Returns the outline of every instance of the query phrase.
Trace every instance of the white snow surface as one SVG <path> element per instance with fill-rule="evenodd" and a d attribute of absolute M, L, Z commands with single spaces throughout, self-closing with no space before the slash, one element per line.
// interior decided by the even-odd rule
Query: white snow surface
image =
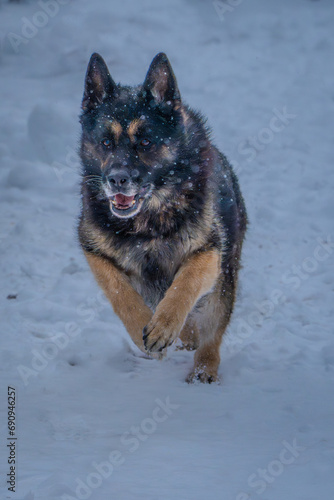
<path fill-rule="evenodd" d="M 1 295 L 0 420 L 1 424 L 0 477 L 1 498 L 21 500 L 62 500 L 90 498 L 97 500 L 217 500 L 314 500 L 334 498 L 334 415 L 333 274 L 334 252 L 333 218 L 334 4 L 331 0 L 253 0 L 217 2 L 194 0 L 51 1 L 20 3 L 0 2 L 1 51 L 0 56 Z M 163 362 L 146 359 L 136 348 L 96 284 L 79 247 L 75 230 L 80 206 L 77 147 L 80 135 L 79 116 L 85 71 L 90 56 L 95 50 L 105 58 L 114 79 L 130 85 L 142 82 L 152 58 L 160 51 L 166 52 L 174 68 L 184 100 L 207 115 L 216 145 L 223 150 L 236 168 L 248 210 L 250 222 L 245 244 L 237 305 L 221 350 L 220 385 L 187 385 L 184 380 L 192 365 L 193 354 L 171 349 Z M 7 386 L 16 388 L 16 493 L 8 491 Z"/>

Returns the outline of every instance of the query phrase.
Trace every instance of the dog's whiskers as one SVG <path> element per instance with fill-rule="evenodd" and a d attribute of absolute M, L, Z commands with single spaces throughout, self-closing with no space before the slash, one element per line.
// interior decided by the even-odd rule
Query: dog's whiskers
<path fill-rule="evenodd" d="M 97 175 L 87 175 L 89 176 L 85 176 L 83 182 L 86 184 L 90 185 L 94 185 L 98 187 L 102 187 L 102 177 Z"/>

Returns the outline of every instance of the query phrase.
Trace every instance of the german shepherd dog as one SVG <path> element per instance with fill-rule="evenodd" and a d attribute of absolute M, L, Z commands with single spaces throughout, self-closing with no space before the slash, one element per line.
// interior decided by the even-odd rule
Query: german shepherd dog
<path fill-rule="evenodd" d="M 160 53 L 153 59 L 143 84 L 137 87 L 123 86 L 114 82 L 102 57 L 95 53 L 91 57 L 87 70 L 81 115 L 82 137 L 80 152 L 82 163 L 82 209 L 79 226 L 80 243 L 94 275 L 136 345 L 144 352 L 159 359 L 176 339 L 181 338 L 180 346 L 195 351 L 194 366 L 187 378 L 187 382 L 200 381 L 206 383 L 217 381 L 220 359 L 219 346 L 233 309 L 241 251 L 247 220 L 245 207 L 236 176 L 226 158 L 212 144 L 203 117 L 182 102 L 174 73 L 165 54 Z"/>

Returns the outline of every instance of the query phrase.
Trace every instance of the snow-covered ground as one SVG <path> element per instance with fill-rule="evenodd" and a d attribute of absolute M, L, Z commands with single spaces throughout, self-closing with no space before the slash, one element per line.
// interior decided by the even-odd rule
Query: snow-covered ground
<path fill-rule="evenodd" d="M 102 0 L 47 0 L 12 3 L 0 1 L 1 52 L 0 63 L 1 295 L 0 483 L 1 497 L 19 500 L 62 500 L 91 498 L 95 500 L 217 500 L 316 500 L 334 497 L 334 399 L 333 290 L 334 238 L 333 219 L 334 3 L 330 0 L 253 0 L 217 2 L 202 0 L 125 0 L 121 2 Z M 93 50 L 105 57 L 115 80 L 133 84 L 141 82 L 155 53 L 166 51 L 174 68 L 184 100 L 207 115 L 217 144 L 229 157 L 237 170 L 251 220 L 244 250 L 238 303 L 222 349 L 221 385 L 188 385 L 183 381 L 192 364 L 192 354 L 171 350 L 163 362 L 145 359 L 131 343 L 126 331 L 97 287 L 78 246 L 75 230 L 79 206 L 77 145 L 80 131 L 78 121 L 86 65 Z M 16 388 L 16 493 L 8 491 L 7 387 Z"/>

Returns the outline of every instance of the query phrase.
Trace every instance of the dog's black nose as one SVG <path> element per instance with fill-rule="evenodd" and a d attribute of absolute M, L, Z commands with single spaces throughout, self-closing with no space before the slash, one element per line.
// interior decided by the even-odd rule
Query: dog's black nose
<path fill-rule="evenodd" d="M 123 170 L 112 170 L 108 175 L 108 180 L 111 185 L 118 186 L 124 186 L 129 181 L 130 177 L 129 173 L 127 171 Z"/>

